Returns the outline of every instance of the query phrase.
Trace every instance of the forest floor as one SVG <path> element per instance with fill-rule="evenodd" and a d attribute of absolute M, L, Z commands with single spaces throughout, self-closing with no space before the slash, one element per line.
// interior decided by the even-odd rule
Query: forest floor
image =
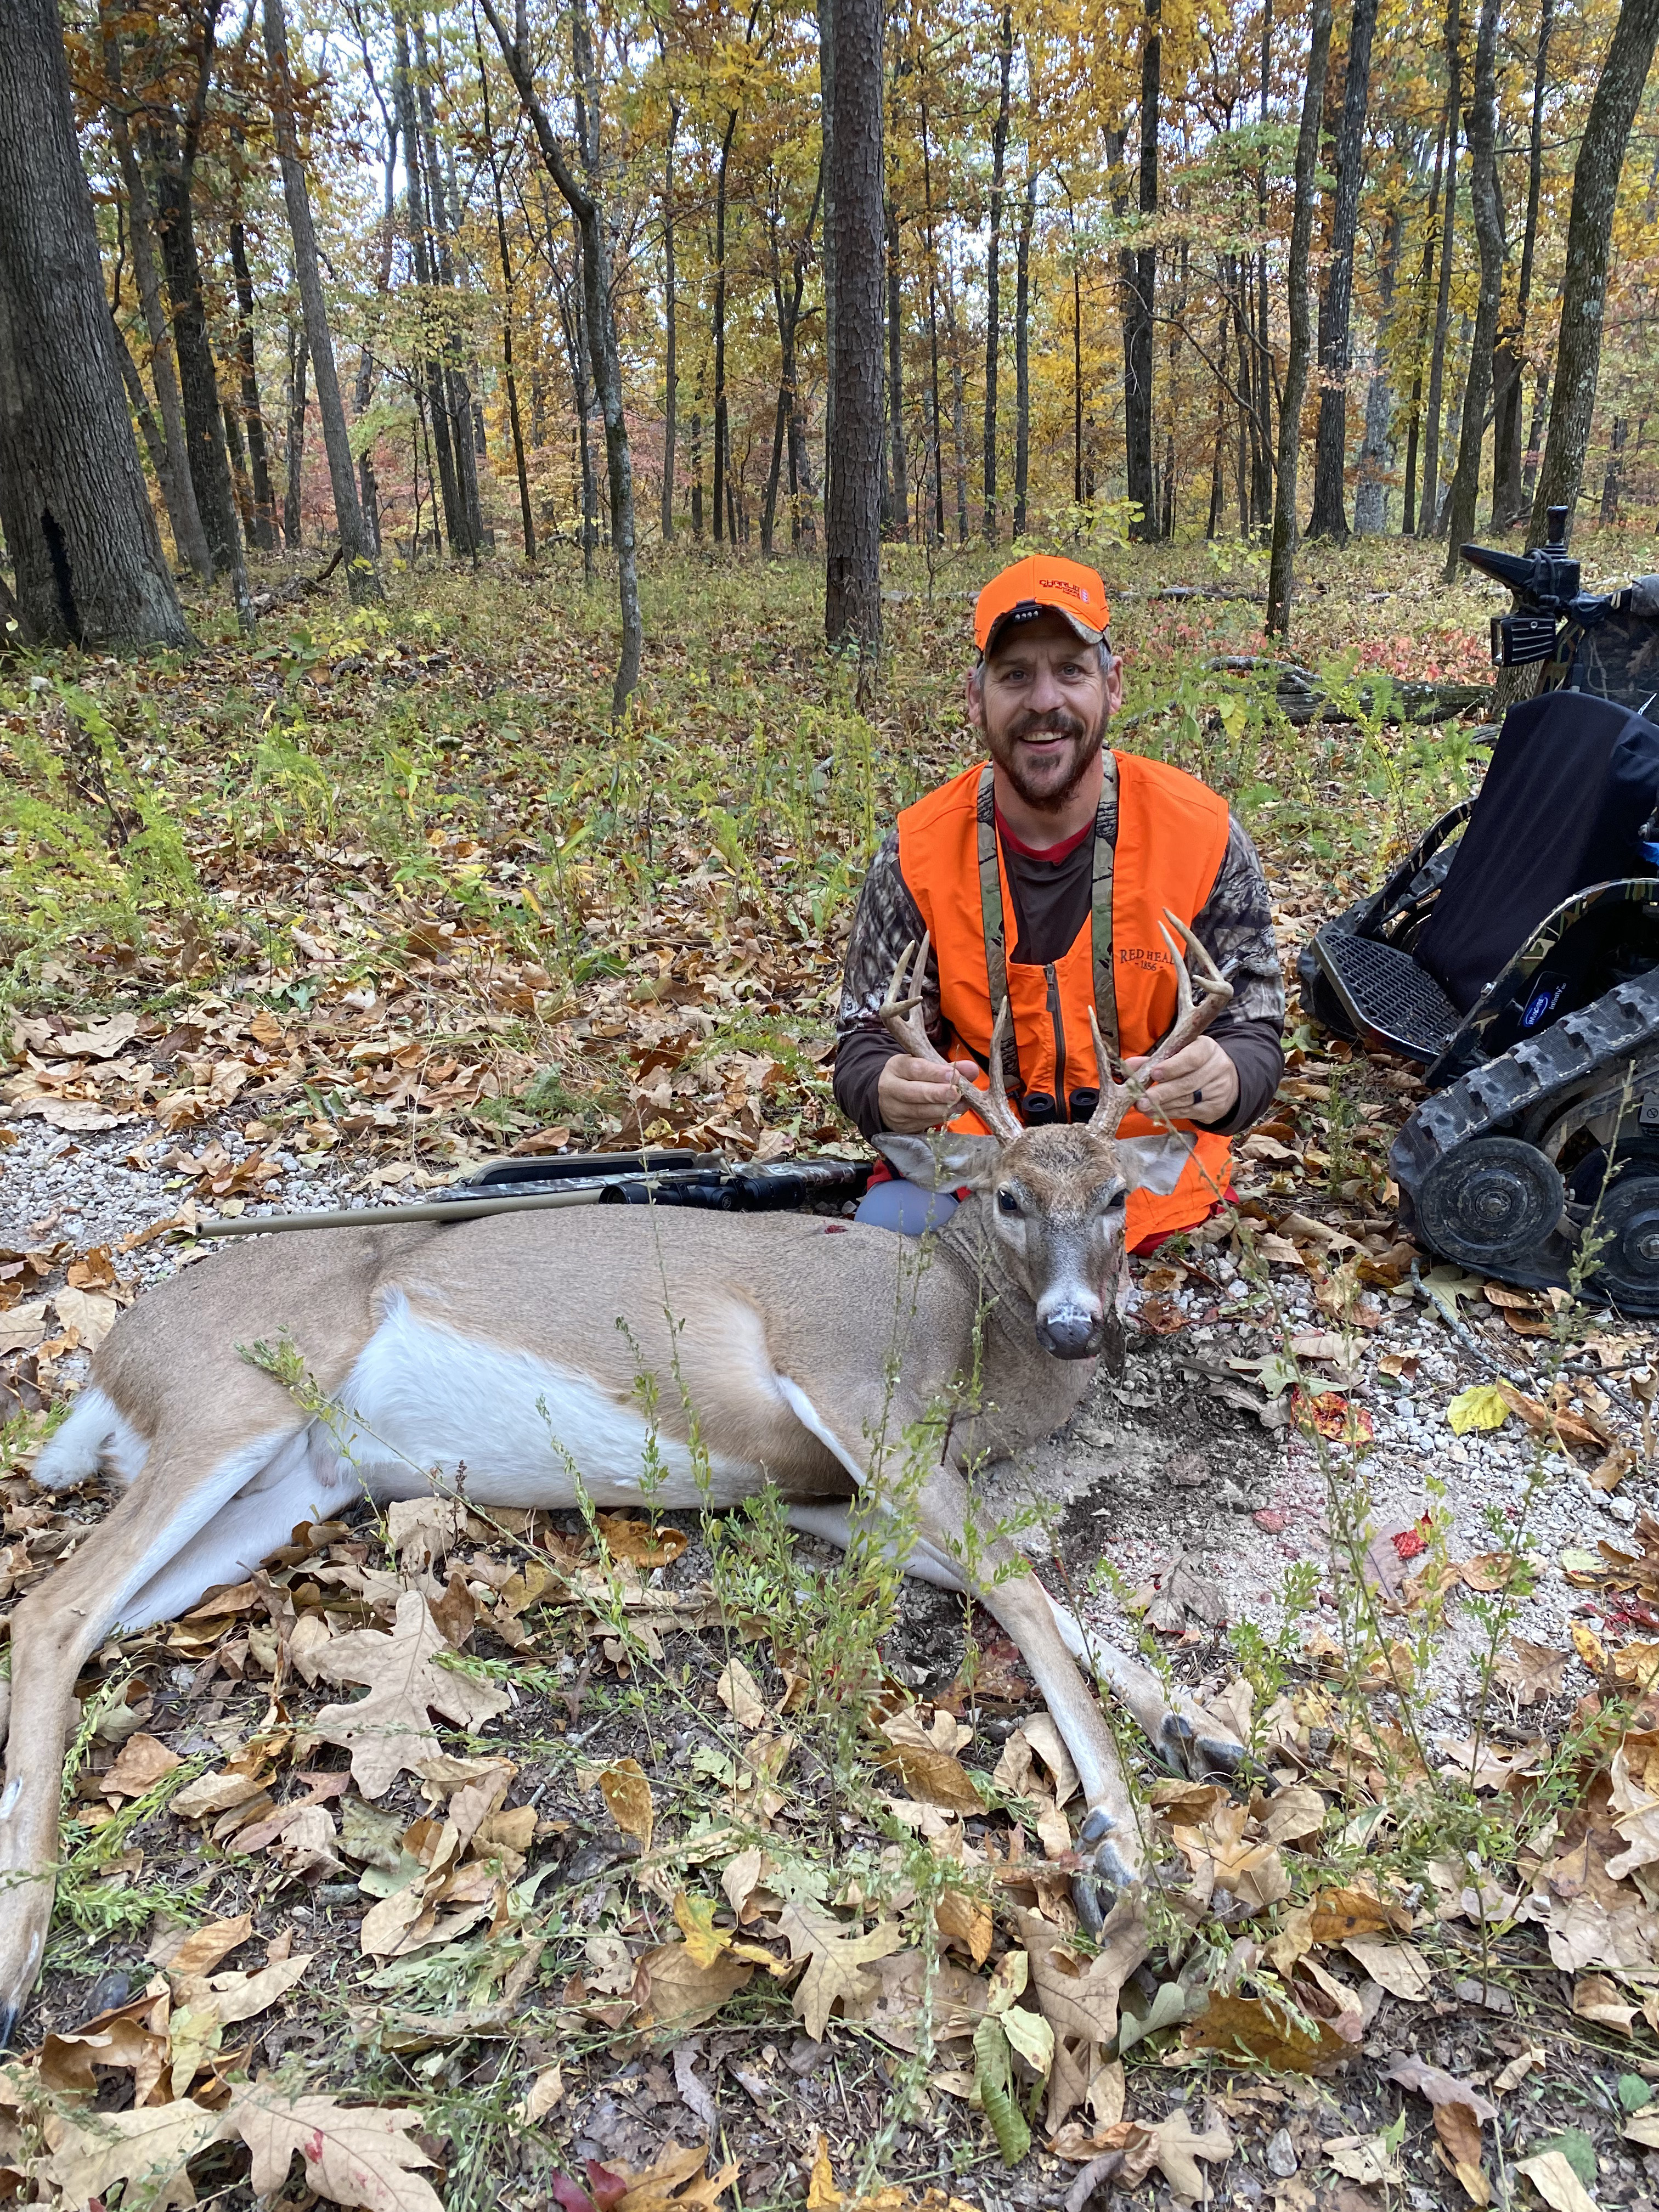
<path fill-rule="evenodd" d="M 981 1492 L 1092 1623 L 1147 1650 L 1245 1730 L 1255 1777 L 1235 1790 L 1141 1774 L 1160 1881 L 1146 1947 L 1121 1923 L 1092 1945 L 1072 1905 L 1076 1778 L 1014 1652 L 982 1613 L 782 1534 L 774 1516 L 528 1516 L 438 1502 L 303 1528 L 266 1571 L 173 1625 L 109 1643 L 83 1679 L 47 1972 L 0 2083 L 0 2181 L 27 2201 L 155 2203 L 262 2192 L 422 2212 L 559 2202 L 568 2212 L 779 2206 L 1218 2203 L 1348 2212 L 1476 2202 L 1644 2203 L 1659 2171 L 1659 1535 L 1650 1426 L 1652 1331 L 1433 1267 L 1397 1236 L 1386 1152 L 1419 1092 L 1409 1072 L 1312 1033 L 1292 1007 L 1288 1076 L 1271 1121 L 1241 1149 L 1237 1209 L 1138 1267 L 1127 1368 L 1025 1464 L 988 1470 Z M 678 557 L 646 576 L 646 680 L 628 724 L 607 726 L 611 605 L 562 553 L 544 568 L 396 575 L 386 608 L 356 612 L 282 569 L 252 647 L 198 607 L 198 653 L 139 667 L 49 659 L 0 671 L 0 933 L 10 1048 L 0 1081 L 0 1598 L 30 1589 L 106 1507 L 100 1485 L 53 1500 L 27 1471 L 99 1340 L 147 1284 L 208 1254 L 215 1217 L 410 1199 L 503 1152 L 674 1141 L 764 1160 L 854 1144 L 831 1106 L 826 1072 L 840 951 L 865 859 L 896 807 L 967 757 L 958 696 L 982 555 L 889 564 L 890 668 L 866 714 L 819 647 L 810 571 Z M 1389 684 L 1480 684 L 1491 592 L 1438 586 L 1432 552 L 1389 544 L 1306 556 L 1296 652 L 1346 719 L 1291 725 L 1260 653 L 1261 566 L 1197 548 L 1105 556 L 1130 686 L 1118 739 L 1174 758 L 1227 793 L 1264 851 L 1286 956 L 1480 771 L 1473 719 L 1399 726 Z M 388 1776 L 343 1686 L 410 1679 L 405 1759 Z"/>

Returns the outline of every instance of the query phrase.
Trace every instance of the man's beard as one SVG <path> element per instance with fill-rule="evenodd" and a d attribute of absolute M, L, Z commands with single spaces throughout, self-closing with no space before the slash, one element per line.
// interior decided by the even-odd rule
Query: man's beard
<path fill-rule="evenodd" d="M 991 744 L 992 755 L 1020 799 L 1036 811 L 1058 813 L 1063 811 L 1092 767 L 1102 749 L 1108 717 L 1104 709 L 1092 728 L 1080 717 L 1063 708 L 1040 714 L 1023 713 L 1011 729 L 1000 734 Z M 1060 783 L 1032 778 L 1019 750 L 1023 738 L 1043 732 L 1078 741 L 1072 754 L 1070 771 Z"/>

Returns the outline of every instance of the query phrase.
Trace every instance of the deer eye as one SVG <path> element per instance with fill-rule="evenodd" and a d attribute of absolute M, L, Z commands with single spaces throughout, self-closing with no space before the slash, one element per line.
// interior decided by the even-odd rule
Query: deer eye
<path fill-rule="evenodd" d="M 997 1203 L 999 1211 L 1005 1215 L 1018 1216 L 1022 1211 L 1019 1197 L 1013 1190 L 1005 1188 L 997 1193 Z"/>

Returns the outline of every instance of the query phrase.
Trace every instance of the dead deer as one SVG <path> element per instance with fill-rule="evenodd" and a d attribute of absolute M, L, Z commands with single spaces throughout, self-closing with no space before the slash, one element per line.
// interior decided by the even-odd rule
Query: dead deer
<path fill-rule="evenodd" d="M 636 1386 L 642 1373 L 657 1378 L 658 1508 L 726 1507 L 775 1483 L 803 1530 L 847 1541 L 847 1498 L 892 1468 L 902 1432 L 950 1406 L 946 1459 L 921 1473 L 908 1571 L 949 1589 L 973 1590 L 1018 1645 L 1073 1759 L 1088 1803 L 1079 1840 L 1100 1887 L 1127 1891 L 1146 1877 L 1146 1854 L 1112 1733 L 1077 1668 L 1087 1664 L 1173 1765 L 1230 1769 L 1243 1753 L 1231 1735 L 1057 1607 L 1011 1543 L 963 1544 L 971 1504 L 961 1470 L 988 1453 L 1018 1450 L 1062 1425 L 1086 1392 L 1123 1263 L 1124 1207 L 1130 1188 L 1172 1188 L 1187 1150 L 1178 1135 L 1121 1139 L 1114 1133 L 1163 1060 L 1195 1036 L 1232 992 L 1190 932 L 1176 923 L 1197 962 L 1200 1003 L 1173 936 L 1180 1010 L 1170 1034 L 1133 1083 L 1115 1083 L 1097 1030 L 1102 1095 L 1089 1123 L 1024 1129 L 1005 1095 L 995 1037 L 988 1094 L 957 1079 L 993 1133 L 884 1137 L 882 1151 L 912 1181 L 973 1193 L 923 1246 L 883 1229 L 794 1215 L 744 1217 L 640 1207 L 505 1214 L 447 1225 L 398 1224 L 258 1240 L 191 1267 L 144 1296 L 97 1352 L 90 1382 L 39 1459 L 35 1480 L 59 1490 L 108 1468 L 125 1492 L 68 1560 L 13 1611 L 6 1782 L 0 1797 L 0 2039 L 8 2035 L 39 1972 L 52 1911 L 62 1768 L 78 1674 L 108 1635 L 177 1617 L 213 1588 L 244 1578 L 307 1521 L 324 1520 L 362 1495 L 385 1502 L 457 1484 L 479 1505 L 572 1508 L 579 1480 L 600 1507 L 641 1504 L 648 1433 Z M 330 1410 L 310 1413 L 243 1348 L 274 1337 L 289 1340 Z M 907 953 L 882 1012 L 907 1051 L 933 1053 L 906 986 Z M 963 1399 L 978 1334 L 978 1398 Z"/>

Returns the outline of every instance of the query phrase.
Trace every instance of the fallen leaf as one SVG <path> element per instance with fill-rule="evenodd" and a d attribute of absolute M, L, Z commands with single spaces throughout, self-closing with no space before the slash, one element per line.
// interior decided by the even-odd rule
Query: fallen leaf
<path fill-rule="evenodd" d="M 679 1558 L 687 1547 L 688 1538 L 683 1531 L 669 1526 L 654 1526 L 649 1522 L 619 1513 L 600 1511 L 596 1516 L 599 1533 L 614 1558 L 648 1570 L 668 1565 Z"/>
<path fill-rule="evenodd" d="M 1516 2170 L 1529 2180 L 1553 2212 L 1601 2212 L 1595 2199 L 1582 2183 L 1563 2152 L 1553 2149 L 1516 2161 Z"/>
<path fill-rule="evenodd" d="M 1581 1975 L 1574 1983 L 1572 1993 L 1572 2011 L 1577 2017 L 1608 2027 L 1626 2036 L 1632 2035 L 1638 2007 L 1622 2000 L 1618 1985 L 1605 1975 Z"/>
<path fill-rule="evenodd" d="M 1349 2136 L 1329 2139 L 1321 2144 L 1322 2153 L 1340 2176 L 1365 2186 L 1397 2183 L 1403 2178 L 1396 2156 L 1382 2134 L 1367 2137 Z"/>
<path fill-rule="evenodd" d="M 1503 1392 L 1495 1384 L 1486 1383 L 1470 1386 L 1454 1397 L 1447 1407 L 1448 1420 L 1454 1434 L 1460 1436 L 1475 1431 L 1495 1431 L 1503 1425 L 1510 1409 Z"/>
<path fill-rule="evenodd" d="M 1204 2014 L 1188 2026 L 1183 2038 L 1190 2047 L 1212 2050 L 1229 2058 L 1243 2053 L 1252 2062 L 1274 2071 L 1313 2072 L 1325 2065 L 1353 2057 L 1353 2045 L 1325 2021 L 1316 2021 L 1316 2033 L 1312 2034 L 1285 2009 L 1260 1998 L 1245 1996 L 1212 1994 Z"/>
<path fill-rule="evenodd" d="M 330 1683 L 366 1683 L 368 1692 L 353 1704 L 325 1706 L 312 1723 L 320 1739 L 349 1749 L 354 1781 L 365 1798 L 376 1799 L 404 1771 L 418 1771 L 421 1762 L 436 1756 L 441 1747 L 429 1716 L 434 1711 L 471 1732 L 510 1707 L 507 1692 L 433 1662 L 450 1650 L 421 1591 L 409 1589 L 399 1596 L 391 1633 L 367 1628 L 335 1638 L 316 1654 L 317 1672 Z"/>
<path fill-rule="evenodd" d="M 637 1841 L 642 1853 L 649 1850 L 654 1827 L 654 1808 L 649 1784 L 637 1761 L 630 1758 L 607 1767 L 599 1778 L 601 1792 L 617 1828 Z"/>
<path fill-rule="evenodd" d="M 99 1780 L 100 1791 L 106 1797 L 141 1798 L 160 1780 L 183 1763 L 179 1757 L 152 1735 L 140 1730 L 127 1738 L 113 1764 Z"/>
<path fill-rule="evenodd" d="M 1346 1939 L 1341 1948 L 1362 1966 L 1370 1978 L 1395 1996 L 1412 2003 L 1425 2002 L 1432 1990 L 1432 1970 L 1420 1952 L 1410 1944 L 1387 1942 L 1377 1937 L 1363 1936 Z"/>
<path fill-rule="evenodd" d="M 270 2197 L 285 2185 L 295 2152 L 303 2158 L 306 2185 L 333 2204 L 374 2212 L 442 2212 L 441 2202 L 427 2180 L 410 2170 L 433 2162 L 410 2135 L 424 2122 L 416 2109 L 341 2106 L 334 2095 L 287 2096 L 270 2079 L 234 2090 L 227 2115 L 252 2153 L 249 2185 L 255 2197 Z"/>
<path fill-rule="evenodd" d="M 617 2169 L 624 2185 L 623 2193 L 615 2202 L 615 2212 L 690 2212 L 690 2207 L 709 2212 L 739 2173 L 736 2163 L 722 2166 L 713 2177 L 705 2173 L 708 2146 L 684 2147 L 671 2141 L 652 2167 L 634 2173 L 625 2167 Z"/>
<path fill-rule="evenodd" d="M 556 2062 L 538 2071 L 532 2079 L 520 2106 L 521 2118 L 528 2124 L 534 2124 L 556 2109 L 564 2098 L 565 2089 L 561 2064 Z"/>
<path fill-rule="evenodd" d="M 752 1676 L 738 1660 L 730 1660 L 715 1683 L 716 1693 L 738 1725 L 753 1730 L 760 1727 L 770 1717 L 769 1711 Z"/>
<path fill-rule="evenodd" d="M 954 1754 L 922 1746 L 902 1743 L 887 1745 L 876 1761 L 882 1770 L 897 1773 L 914 1798 L 946 1811 L 969 1816 L 981 1814 L 986 1808 L 964 1767 Z"/>
<path fill-rule="evenodd" d="M 127 2185 L 127 2201 L 139 2201 L 151 2212 L 167 2212 L 169 2206 L 194 2204 L 196 2197 L 186 2171 L 186 2160 L 227 2132 L 226 2117 L 185 2100 L 124 2112 L 53 2115 L 46 2130 L 52 2153 L 45 2169 L 46 2179 L 70 2204 L 84 2206 L 102 2199 L 118 2182 Z"/>
<path fill-rule="evenodd" d="M 76 1330 L 83 1348 L 94 1351 L 104 1340 L 119 1316 L 121 1308 L 118 1300 L 106 1291 L 66 1286 L 57 1291 L 53 1301 L 61 1328 Z"/>
<path fill-rule="evenodd" d="M 1511 1633 L 1509 1651 L 1499 1659 L 1494 1670 L 1497 1679 L 1516 1692 L 1517 1704 L 1523 1707 L 1559 1693 L 1563 1686 L 1565 1668 L 1571 1655 Z"/>
<path fill-rule="evenodd" d="M 672 1942 L 652 1948 L 639 1961 L 647 1983 L 647 2000 L 657 2031 L 684 2034 L 708 2020 L 751 1979 L 755 1967 L 727 1951 L 702 1964 L 687 1942 Z"/>
<path fill-rule="evenodd" d="M 868 1970 L 872 1962 L 898 1949 L 904 1939 L 895 1922 L 878 1922 L 866 1933 L 859 1933 L 818 1907 L 803 1901 L 787 1902 L 778 1917 L 778 1931 L 787 1938 L 792 1960 L 806 1960 L 806 1969 L 793 1992 L 793 2005 L 812 2041 L 822 2041 L 831 2010 L 839 2003 L 859 2007 L 871 2001 L 879 1985 Z"/>

